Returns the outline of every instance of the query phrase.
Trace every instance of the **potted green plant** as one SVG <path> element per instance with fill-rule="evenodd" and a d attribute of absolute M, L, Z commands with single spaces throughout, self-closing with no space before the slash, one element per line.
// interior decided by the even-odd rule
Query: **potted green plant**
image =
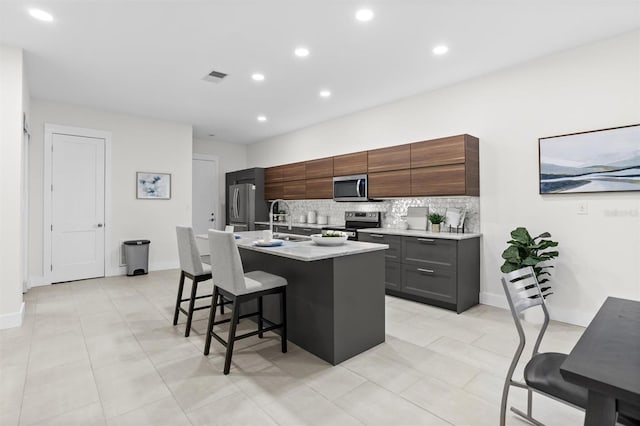
<path fill-rule="evenodd" d="M 505 261 L 501 267 L 501 272 L 506 273 L 528 266 L 534 267 L 533 268 L 541 288 L 542 295 L 545 298 L 552 293 L 550 285 L 541 285 L 548 282 L 550 277 L 549 268 L 553 268 L 553 265 L 543 264 L 559 256 L 558 250 L 547 250 L 551 248 L 558 246 L 558 242 L 550 240 L 551 233 L 545 232 L 533 238 L 525 227 L 519 227 L 511 232 L 511 240 L 508 241 L 509 246 L 502 252 L 502 257 Z"/>
<path fill-rule="evenodd" d="M 437 213 L 432 213 L 428 215 L 429 222 L 430 221 L 432 225 L 431 229 L 432 231 L 433 232 L 440 232 L 441 223 L 445 221 L 445 216 L 441 214 Z"/>

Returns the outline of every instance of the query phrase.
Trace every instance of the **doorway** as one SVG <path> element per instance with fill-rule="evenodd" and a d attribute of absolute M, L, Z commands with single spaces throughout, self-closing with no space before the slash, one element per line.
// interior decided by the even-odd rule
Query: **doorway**
<path fill-rule="evenodd" d="M 219 198 L 218 175 L 218 161 L 217 157 L 198 154 L 194 154 L 192 162 L 192 226 L 195 234 L 206 234 L 208 229 L 221 229 L 224 222 L 219 216 Z"/>
<path fill-rule="evenodd" d="M 45 216 L 43 268 L 46 282 L 51 283 L 63 282 L 91 278 L 104 277 L 111 258 L 108 241 L 110 220 L 107 213 L 110 209 L 108 185 L 108 173 L 110 161 L 110 133 L 93 130 L 45 125 Z"/>

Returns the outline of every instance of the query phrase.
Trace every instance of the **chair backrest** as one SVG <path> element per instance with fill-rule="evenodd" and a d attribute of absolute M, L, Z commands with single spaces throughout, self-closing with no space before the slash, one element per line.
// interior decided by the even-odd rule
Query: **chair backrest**
<path fill-rule="evenodd" d="M 214 284 L 235 294 L 246 288 L 246 285 L 242 263 L 239 252 L 233 233 L 209 229 L 208 233 L 208 237 L 211 256 L 211 269 L 216 271 L 214 278 Z"/>
<path fill-rule="evenodd" d="M 520 319 L 519 314 L 528 309 L 537 306 L 541 306 L 544 314 L 544 320 L 535 343 L 533 350 L 533 355 L 538 353 L 539 347 L 549 322 L 549 316 L 539 284 L 533 268 L 530 266 L 504 274 L 501 279 L 503 287 L 520 339 L 520 343 L 519 348 L 516 352 L 516 358 L 519 358 L 526 339 L 525 334 Z"/>
<path fill-rule="evenodd" d="M 225 232 L 228 232 L 233 233 L 234 231 L 234 226 L 232 225 L 226 225 L 225 228 Z"/>
<path fill-rule="evenodd" d="M 514 310 L 518 314 L 529 308 L 543 304 L 544 300 L 542 296 L 538 282 L 532 267 L 526 267 L 502 275 L 502 284 L 506 295 L 510 300 Z"/>
<path fill-rule="evenodd" d="M 204 274 L 202 263 L 196 242 L 194 233 L 192 227 L 176 226 L 177 239 L 178 245 L 178 251 L 181 270 L 194 276 L 200 275 Z"/>

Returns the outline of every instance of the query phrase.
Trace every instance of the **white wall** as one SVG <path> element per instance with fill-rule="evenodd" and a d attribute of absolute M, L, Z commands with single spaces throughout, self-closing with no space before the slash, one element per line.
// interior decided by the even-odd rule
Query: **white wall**
<path fill-rule="evenodd" d="M 106 265 L 107 276 L 123 273 L 124 269 L 118 267 L 118 254 L 120 241 L 131 239 L 151 239 L 149 266 L 150 271 L 178 267 L 175 224 L 191 224 L 191 184 L 192 130 L 190 125 L 182 124 L 96 110 L 61 103 L 32 99 L 31 106 L 31 121 L 32 143 L 30 149 L 30 272 L 36 282 L 43 274 L 42 263 L 43 225 L 43 156 L 44 124 L 47 123 L 108 131 L 112 133 L 112 223 L 105 226 L 110 227 L 112 246 L 107 248 L 112 254 L 112 265 Z M 137 171 L 172 173 L 172 191 L 171 200 L 136 200 L 136 175 Z"/>
<path fill-rule="evenodd" d="M 21 183 L 23 178 L 22 171 L 23 114 L 25 105 L 23 95 L 27 93 L 23 67 L 23 53 L 21 49 L 0 45 L 0 233 L 2 240 L 0 248 L 0 328 L 21 326 L 24 309 L 22 294 L 23 279 L 22 232 L 22 221 L 21 212 L 22 200 Z"/>
<path fill-rule="evenodd" d="M 227 172 L 239 170 L 247 168 L 247 145 L 227 143 L 219 141 L 214 141 L 199 139 L 193 139 L 193 153 L 214 156 L 218 158 L 218 167 L 219 175 L 218 179 L 219 209 L 219 221 L 216 223 L 226 224 L 226 220 L 225 179 L 225 175 Z"/>
<path fill-rule="evenodd" d="M 640 123 L 640 32 L 636 31 L 593 44 L 562 52 L 502 71 L 337 119 L 251 145 L 248 152 L 248 166 L 267 166 L 463 133 L 468 133 L 480 138 L 480 227 L 483 234 L 482 245 L 481 300 L 485 303 L 506 306 L 499 280 L 500 254 L 506 246 L 510 230 L 525 225 L 533 234 L 549 231 L 560 244 L 561 255 L 553 272 L 554 294 L 550 300 L 552 316 L 556 319 L 579 324 L 587 324 L 607 296 L 640 299 L 640 197 L 639 192 L 540 196 L 538 192 L 538 138 L 548 136 Z M 588 202 L 588 215 L 577 215 L 578 202 Z"/>

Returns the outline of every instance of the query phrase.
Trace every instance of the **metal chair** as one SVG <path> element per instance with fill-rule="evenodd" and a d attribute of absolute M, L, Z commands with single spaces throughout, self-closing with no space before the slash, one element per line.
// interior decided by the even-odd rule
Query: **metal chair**
<path fill-rule="evenodd" d="M 262 271 L 253 271 L 245 274 L 239 252 L 233 234 L 214 230 L 209 230 L 208 234 L 212 267 L 216 272 L 214 283 L 213 303 L 211 307 L 204 353 L 208 356 L 212 337 L 219 341 L 226 349 L 224 371 L 225 375 L 229 374 L 234 341 L 256 335 L 261 339 L 264 332 L 281 328 L 281 349 L 283 353 L 287 353 L 286 298 L 286 288 L 287 282 L 285 278 Z M 276 324 L 263 317 L 263 309 L 262 297 L 271 294 L 280 294 L 280 306 L 281 324 Z M 258 327 L 257 331 L 250 332 L 236 337 L 236 328 L 240 318 L 257 316 Z M 215 321 L 216 307 L 225 302 L 223 298 L 231 301 L 233 305 L 231 319 Z M 240 311 L 242 303 L 256 299 L 258 303 L 258 311 L 240 315 Z M 226 341 L 213 331 L 213 326 L 230 322 L 228 339 Z M 263 327 L 265 322 L 269 327 Z"/>
<path fill-rule="evenodd" d="M 539 347 L 549 322 L 549 314 L 538 282 L 532 267 L 527 267 L 503 275 L 501 281 L 519 336 L 519 343 L 505 380 L 501 402 L 500 419 L 500 426 L 505 426 L 508 393 L 511 386 L 527 389 L 527 413 L 512 407 L 511 411 L 536 426 L 545 426 L 540 422 L 532 417 L 532 392 L 536 392 L 579 409 L 584 410 L 587 404 L 587 390 L 564 380 L 559 369 L 566 358 L 567 354 L 553 352 L 539 353 Z M 534 345 L 531 359 L 527 362 L 524 372 L 524 383 L 513 379 L 513 374 L 522 354 L 526 341 L 526 337 L 519 316 L 523 311 L 540 305 L 544 314 L 544 320 Z M 629 414 L 623 407 L 619 407 L 618 423 L 625 425 L 636 425 L 640 424 L 635 418 L 635 414 Z"/>
<path fill-rule="evenodd" d="M 180 311 L 187 316 L 187 320 L 185 332 L 185 337 L 189 336 L 194 311 L 211 308 L 211 305 L 207 305 L 196 307 L 194 302 L 199 299 L 211 298 L 212 294 L 197 296 L 198 283 L 212 279 L 211 267 L 203 264 L 197 246 L 194 233 L 192 227 L 176 226 L 178 250 L 181 272 L 177 297 L 173 322 L 173 326 L 177 325 Z M 192 286 L 189 298 L 183 298 L 183 293 L 185 276 L 192 280 Z M 180 305 L 184 302 L 190 302 L 187 311 Z"/>

